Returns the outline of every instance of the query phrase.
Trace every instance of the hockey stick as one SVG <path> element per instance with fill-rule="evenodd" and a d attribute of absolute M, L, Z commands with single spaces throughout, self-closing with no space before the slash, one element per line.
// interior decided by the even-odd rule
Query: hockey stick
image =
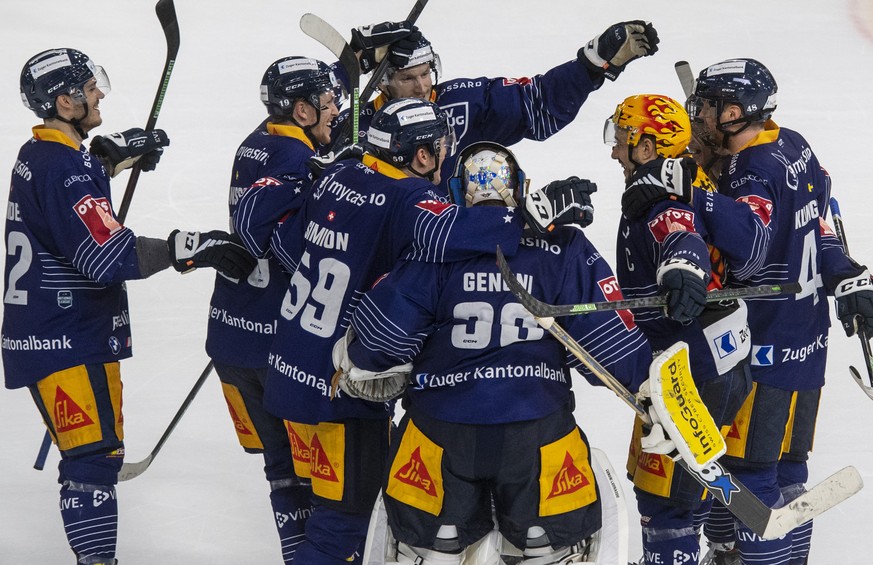
<path fill-rule="evenodd" d="M 693 93 L 694 85 L 694 75 L 691 69 L 690 64 L 686 61 L 679 61 L 674 64 L 675 71 L 682 87 L 686 99 Z"/>
<path fill-rule="evenodd" d="M 167 42 L 167 55 L 163 73 L 163 79 L 160 85 L 145 129 L 150 130 L 154 129 L 166 90 L 180 44 L 179 31 L 173 0 L 158 0 L 155 10 Z M 132 168 L 119 210 L 116 216 L 119 223 L 123 224 L 126 217 L 139 176 L 141 167 L 138 161 Z M 34 465 L 34 469 L 43 470 L 52 441 L 50 433 L 46 431 L 36 459 Z"/>
<path fill-rule="evenodd" d="M 862 351 L 865 361 L 867 372 L 867 379 L 869 384 L 865 384 L 858 370 L 853 365 L 848 367 L 853 378 L 869 398 L 873 399 L 873 354 L 871 354 L 870 339 L 865 328 L 859 324 L 857 334 L 861 342 Z M 830 209 L 834 224 L 835 231 L 838 238 L 843 246 L 845 254 L 849 256 L 848 244 L 840 209 L 837 201 L 833 196 L 830 200 Z"/>
<path fill-rule="evenodd" d="M 774 539 L 784 535 L 801 524 L 805 523 L 858 492 L 863 485 L 860 475 L 854 467 L 850 466 L 839 471 L 782 508 L 771 509 L 726 470 L 717 460 L 710 463 L 699 473 L 694 472 L 685 461 L 680 458 L 675 462 L 687 471 L 689 475 L 710 491 L 726 508 L 758 535 L 764 539 Z M 539 317 L 531 311 L 538 324 L 548 331 L 561 343 L 599 379 L 633 409 L 644 424 L 652 425 L 649 415 L 632 394 L 551 317 Z M 508 285 L 515 277 L 503 258 L 501 274 Z M 530 294 L 521 286 L 518 290 L 523 296 Z M 498 247 L 498 255 L 502 255 Z"/>
<path fill-rule="evenodd" d="M 144 130 L 153 130 L 156 124 L 178 52 L 180 44 L 180 34 L 173 0 L 158 0 L 155 9 L 166 39 L 167 47 L 167 54 L 161 80 Z M 132 168 L 117 216 L 118 221 L 123 224 L 130 206 L 131 202 L 141 170 L 141 166 L 138 161 Z"/>
<path fill-rule="evenodd" d="M 303 32 L 323 45 L 336 56 L 346 73 L 350 81 L 351 115 L 354 119 L 352 135 L 353 143 L 358 139 L 358 127 L 357 120 L 360 110 L 359 92 L 360 88 L 360 66 L 357 56 L 345 39 L 336 29 L 319 17 L 310 13 L 305 13 L 300 20 L 300 27 Z"/>
<path fill-rule="evenodd" d="M 331 147 L 331 151 L 339 151 L 347 142 L 352 144 L 357 143 L 358 129 L 361 106 L 366 104 L 377 88 L 388 69 L 388 59 L 387 53 L 373 72 L 367 84 L 361 92 L 359 97 L 355 97 L 352 102 L 351 114 L 341 127 L 342 128 L 334 143 Z M 412 25 L 416 22 L 429 0 L 415 0 L 415 4 L 406 19 Z"/>
<path fill-rule="evenodd" d="M 150 465 L 193 401 L 195 397 L 213 369 L 213 362 L 210 360 L 206 366 L 162 435 L 155 446 L 147 457 L 139 462 L 130 463 L 124 462 L 118 474 L 118 481 L 124 481 L 132 479 L 142 474 Z"/>
<path fill-rule="evenodd" d="M 513 276 L 501 251 L 497 250 L 497 260 L 498 266 L 510 291 L 522 304 L 529 311 L 537 317 L 557 317 L 571 315 L 587 314 L 598 311 L 607 311 L 667 306 L 669 298 L 665 295 L 660 295 L 611 301 L 560 305 L 552 305 L 541 301 L 524 291 L 522 284 Z M 780 285 L 765 285 L 743 288 L 730 288 L 711 291 L 707 293 L 707 302 L 715 302 L 740 298 L 759 297 L 786 294 L 800 293 L 801 287 L 799 283 L 787 283 Z"/>

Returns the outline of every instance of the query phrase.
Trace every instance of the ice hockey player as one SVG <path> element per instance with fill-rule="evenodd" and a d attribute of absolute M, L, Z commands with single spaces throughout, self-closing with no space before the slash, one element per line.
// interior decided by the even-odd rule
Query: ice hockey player
<path fill-rule="evenodd" d="M 463 261 L 439 264 L 403 260 L 364 295 L 352 318 L 352 325 L 334 350 L 334 364 L 345 372 L 339 381 L 345 391 L 367 395 L 371 384 L 394 380 L 397 393 L 405 388 L 403 417 L 391 443 L 388 474 L 382 489 L 392 533 L 399 543 L 398 563 L 457 564 L 473 562 L 468 554 L 493 529 L 492 500 L 500 533 L 523 553 L 523 562 L 545 565 L 594 561 L 593 548 L 585 542 L 601 527 L 600 497 L 592 470 L 587 438 L 574 420 L 570 368 L 576 368 L 595 385 L 599 382 L 507 292 L 491 251 Z M 509 260 L 513 270 L 529 291 L 548 302 L 603 301 L 618 296 L 613 271 L 580 229 L 561 228 L 544 235 L 525 231 L 518 252 Z M 560 323 L 634 393 L 646 375 L 652 352 L 629 311 L 611 311 L 567 318 Z M 497 144 L 481 141 L 468 147 L 458 158 L 458 170 L 450 180 L 453 202 L 467 207 L 518 206 L 523 194 L 524 175 L 511 151 Z M 591 182 L 573 177 L 552 184 L 575 184 L 595 190 Z M 356 383 L 348 380 L 350 371 L 367 380 Z M 405 363 L 405 373 L 395 373 Z"/>
<path fill-rule="evenodd" d="M 654 308 L 635 311 L 635 319 L 655 351 L 664 350 L 679 339 L 689 344 L 691 369 L 699 394 L 719 427 L 730 424 L 751 387 L 749 354 L 751 344 L 745 303 L 741 300 L 724 305 L 706 306 L 706 289 L 720 288 L 725 268 L 716 251 L 708 247 L 710 236 L 689 203 L 663 199 L 646 207 L 633 207 L 628 204 L 651 190 L 651 185 L 688 192 L 692 183 L 706 190 L 712 185 L 691 160 L 675 159 L 685 153 L 691 134 L 691 124 L 683 105 L 666 96 L 649 94 L 627 97 L 605 123 L 604 141 L 612 147 L 612 157 L 622 166 L 626 183 L 622 216 L 619 222 L 616 273 L 622 291 L 628 298 L 667 294 L 670 302 L 664 311 Z M 628 462 L 628 472 L 633 479 L 641 521 L 645 564 L 698 562 L 700 554 L 698 534 L 694 527 L 694 512 L 701 503 L 703 487 L 668 457 L 648 450 L 652 437 L 641 438 L 642 428 L 638 419 Z"/>
<path fill-rule="evenodd" d="M 478 208 L 475 214 L 448 203 L 434 184 L 440 181 L 440 163 L 452 150 L 452 134 L 445 112 L 431 102 L 402 98 L 385 105 L 373 119 L 368 135 L 369 152 L 358 159 L 343 159 L 327 169 L 306 195 L 302 210 L 281 225 L 280 232 L 290 228 L 290 239 L 276 238 L 278 245 L 285 241 L 292 251 L 277 249 L 277 258 L 289 257 L 295 263 L 286 265 L 293 274 L 281 308 L 276 337 L 269 353 L 269 368 L 265 384 L 265 408 L 287 422 L 297 476 L 311 478 L 316 504 L 306 526 L 306 540 L 297 547 L 294 563 L 325 565 L 344 563 L 363 543 L 387 454 L 390 414 L 385 404 L 353 399 L 342 393 L 331 400 L 332 346 L 343 334 L 363 292 L 402 258 L 430 261 L 457 260 L 504 244 L 514 254 L 525 220 L 546 232 L 553 224 L 590 220 L 590 195 L 571 186 L 539 193 L 519 208 Z M 237 220 L 236 229 L 247 229 Z"/>
<path fill-rule="evenodd" d="M 718 174 L 718 192 L 691 191 L 693 207 L 729 264 L 728 279 L 747 284 L 774 284 L 799 281 L 803 289 L 798 295 L 750 301 L 749 320 L 752 336 L 752 364 L 753 388 L 730 431 L 725 462 L 733 459 L 747 471 L 741 480 L 767 504 L 777 508 L 803 493 L 824 372 L 830 323 L 826 296 L 835 295 L 838 315 L 848 336 L 860 326 L 873 327 L 873 296 L 868 269 L 851 262 L 824 219 L 831 190 L 831 181 L 807 141 L 797 132 L 778 126 L 771 118 L 776 106 L 777 83 L 767 68 L 755 59 L 738 58 L 721 61 L 702 70 L 686 104 L 696 138 L 727 158 Z M 743 562 L 803 564 L 807 558 L 813 525 L 808 523 L 780 540 L 763 541 L 716 504 L 705 531 L 708 539 L 716 543 L 712 563 L 735 563 L 738 553 Z M 746 264 L 735 270 L 731 257 L 747 257 Z"/>
<path fill-rule="evenodd" d="M 60 510 L 67 538 L 79 564 L 98 565 L 115 564 L 118 507 L 115 486 L 124 455 L 120 360 L 131 356 L 131 329 L 125 281 L 146 278 L 171 266 L 183 273 L 199 267 L 212 267 L 235 279 L 251 271 L 255 261 L 226 232 L 189 232 L 174 230 L 166 240 L 138 236 L 117 221 L 112 207 L 109 177 L 140 159 L 144 170 L 153 170 L 168 139 L 163 131 L 132 130 L 93 139 L 90 152 L 82 145 L 89 132 L 102 124 L 101 102 L 111 88 L 105 71 L 79 50 L 63 48 L 40 52 L 28 61 L 21 72 L 20 87 L 24 104 L 43 120 L 20 150 L 13 172 L 6 221 L 7 258 L 5 272 L 2 354 L 7 389 L 27 387 L 62 456 L 59 466 Z M 86 522 L 90 534 L 81 535 Z"/>
<path fill-rule="evenodd" d="M 388 71 L 380 84 L 381 94 L 362 108 L 359 132 L 362 139 L 373 114 L 389 100 L 410 97 L 433 101 L 448 113 L 458 142 L 458 151 L 478 141 L 491 141 L 510 146 L 524 139 L 542 141 L 552 136 L 573 121 L 590 93 L 600 88 L 606 79 L 614 81 L 629 63 L 640 57 L 652 55 L 658 50 L 658 34 L 650 23 L 637 20 L 614 24 L 580 48 L 576 59 L 566 62 L 533 77 L 509 78 L 460 78 L 439 82 L 441 70 L 440 60 L 429 41 L 414 27 L 405 22 L 387 22 L 352 30 L 351 48 L 361 52 L 362 70 L 367 73 L 386 37 L 396 37 L 386 55 L 389 59 Z M 456 158 L 449 156 L 440 170 L 445 181 L 453 174 Z M 348 118 L 348 112 L 342 112 L 334 131 L 341 132 L 343 121 Z"/>
<path fill-rule="evenodd" d="M 270 500 L 285 563 L 291 563 L 297 544 L 301 541 L 306 518 L 311 510 L 311 487 L 295 475 L 290 458 L 290 445 L 283 421 L 267 412 L 263 406 L 263 385 L 267 370 L 267 355 L 275 333 L 279 308 L 288 286 L 289 277 L 275 258 L 263 257 L 246 277 L 232 279 L 217 273 L 210 308 L 206 350 L 214 362 L 239 442 L 246 452 L 263 454 L 265 475 L 270 487 Z M 253 206 L 268 211 L 260 231 L 254 227 L 245 233 L 250 245 L 266 252 L 274 223 L 301 205 L 302 198 L 313 179 L 307 164 L 318 146 L 329 142 L 331 122 L 336 118 L 344 90 L 331 68 L 323 62 L 305 57 L 282 57 L 267 68 L 261 82 L 261 100 L 269 115 L 240 145 L 234 157 L 229 196 L 229 216 L 239 213 L 242 221 L 249 223 Z M 244 194 L 248 208 L 238 209 Z"/>

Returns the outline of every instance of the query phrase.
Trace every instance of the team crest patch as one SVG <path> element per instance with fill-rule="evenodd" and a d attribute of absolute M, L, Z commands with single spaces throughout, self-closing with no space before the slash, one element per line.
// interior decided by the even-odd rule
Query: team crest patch
<path fill-rule="evenodd" d="M 693 211 L 676 208 L 668 208 L 660 213 L 648 223 L 649 230 L 658 243 L 662 243 L 670 233 L 681 231 L 696 232 L 694 222 L 695 216 Z"/>
<path fill-rule="evenodd" d="M 89 194 L 80 199 L 73 207 L 74 211 L 85 225 L 94 241 L 101 246 L 109 240 L 114 234 L 123 229 L 122 225 L 118 223 L 113 214 L 107 198 L 103 197 L 99 198 L 94 198 Z"/>

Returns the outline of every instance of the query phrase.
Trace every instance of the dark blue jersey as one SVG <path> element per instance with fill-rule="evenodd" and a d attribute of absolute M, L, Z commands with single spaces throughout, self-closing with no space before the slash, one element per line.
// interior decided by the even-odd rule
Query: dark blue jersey
<path fill-rule="evenodd" d="M 141 278 L 136 253 L 136 238 L 132 231 L 118 223 L 112 210 L 109 180 L 104 168 L 97 159 L 60 131 L 39 126 L 33 129 L 34 137 L 21 148 L 13 171 L 7 211 L 6 232 L 7 259 L 5 267 L 2 342 L 4 371 L 7 388 L 16 388 L 30 385 L 52 373 L 81 364 L 117 361 L 131 356 L 131 338 L 127 294 L 123 281 Z"/>
<path fill-rule="evenodd" d="M 713 273 L 710 250 L 707 244 L 709 236 L 702 222 L 690 205 L 665 200 L 657 203 L 638 219 L 629 220 L 623 215 L 619 225 L 617 247 L 616 270 L 623 294 L 629 298 L 652 296 L 659 293 L 657 270 L 663 262 L 672 259 L 680 259 L 690 262 L 703 272 Z M 648 308 L 635 311 L 635 319 L 655 350 L 660 351 L 681 340 L 689 344 L 692 373 L 696 382 L 704 382 L 728 371 L 749 354 L 749 339 L 745 308 L 742 304 L 739 310 L 732 312 L 713 312 L 684 324 L 666 317 L 661 308 Z"/>
<path fill-rule="evenodd" d="M 729 271 L 728 276 L 749 285 L 800 282 L 803 290 L 796 295 L 749 299 L 749 320 L 752 333 L 752 373 L 755 380 L 774 387 L 792 390 L 814 389 L 823 386 L 830 320 L 826 296 L 838 281 L 856 271 L 824 221 L 830 194 L 830 180 L 804 138 L 796 132 L 777 126 L 771 121 L 753 141 L 727 161 L 719 181 L 719 194 L 712 194 L 694 203 L 713 236 L 713 241 L 725 254 L 746 255 L 754 267 L 741 272 Z M 750 239 L 740 234 L 756 223 L 764 228 L 755 227 L 758 237 Z"/>
<path fill-rule="evenodd" d="M 345 331 L 352 313 L 366 290 L 401 258 L 434 262 L 461 260 L 485 251 L 493 251 L 498 244 L 515 254 L 522 225 L 521 217 L 512 208 L 492 207 L 468 210 L 445 202 L 431 183 L 418 177 L 409 177 L 389 164 L 366 155 L 363 161 L 345 160 L 328 169 L 309 191 L 298 214 L 284 224 L 297 226 L 299 236 L 291 238 L 291 246 L 297 246 L 301 236 L 304 244 L 281 308 L 277 335 L 269 354 L 270 367 L 265 387 L 265 406 L 274 414 L 287 420 L 310 423 L 353 417 L 378 418 L 387 416 L 386 405 L 340 396 L 330 401 L 329 388 L 334 370 L 331 358 L 332 347 Z"/>
<path fill-rule="evenodd" d="M 349 348 L 350 359 L 362 369 L 380 371 L 412 360 L 411 385 L 406 394 L 410 406 L 436 419 L 469 424 L 491 424 L 539 419 L 570 403 L 571 383 L 569 367 L 575 367 L 594 384 L 601 384 L 515 300 L 502 280 L 493 253 L 465 261 L 439 265 L 408 261 L 400 264 L 365 295 L 351 322 L 358 337 Z M 579 229 L 562 228 L 545 237 L 523 237 L 517 254 L 508 260 L 519 281 L 536 297 L 551 303 L 602 301 L 618 297 L 616 279 L 604 260 Z M 610 372 L 634 393 L 647 376 L 652 352 L 629 311 L 608 311 L 558 319 L 568 332 Z"/>
<path fill-rule="evenodd" d="M 217 273 L 211 302 L 206 344 L 206 351 L 211 358 L 224 364 L 241 367 L 262 368 L 266 366 L 269 347 L 275 335 L 278 307 L 287 288 L 288 277 L 276 259 L 265 258 L 270 233 L 280 217 L 297 206 L 303 189 L 312 181 L 306 162 L 314 153 L 312 144 L 299 127 L 265 122 L 250 134 L 239 147 L 235 156 L 230 186 L 229 213 L 232 222 L 236 214 L 250 228 L 240 233 L 249 248 L 260 251 L 258 265 L 247 278 L 237 281 Z M 261 214 L 256 228 L 251 210 L 256 208 Z M 284 190 L 266 191 L 268 187 L 282 185 Z"/>
<path fill-rule="evenodd" d="M 435 86 L 432 100 L 447 112 L 459 144 L 455 156 L 446 158 L 441 169 L 442 186 L 447 186 L 448 179 L 454 174 L 457 157 L 463 149 L 479 141 L 490 141 L 510 146 L 524 139 L 542 141 L 552 136 L 573 121 L 590 93 L 599 87 L 601 83 L 594 84 L 582 63 L 573 60 L 557 66 L 543 74 L 528 78 L 461 78 L 442 82 Z M 359 125 L 359 138 L 364 142 L 372 116 L 387 100 L 383 94 L 362 109 Z M 339 132 L 348 114 L 347 110 L 338 117 L 333 132 Z"/>

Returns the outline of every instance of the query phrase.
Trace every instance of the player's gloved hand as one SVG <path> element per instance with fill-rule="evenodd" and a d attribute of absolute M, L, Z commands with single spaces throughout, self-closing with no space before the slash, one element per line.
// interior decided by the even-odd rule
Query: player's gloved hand
<path fill-rule="evenodd" d="M 691 203 L 693 196 L 693 183 L 697 173 L 697 164 L 691 159 L 658 158 L 637 167 L 628 182 L 621 200 L 622 211 L 626 218 L 633 220 L 643 215 L 656 203 L 665 199 Z"/>
<path fill-rule="evenodd" d="M 348 348 L 356 338 L 356 333 L 350 325 L 345 334 L 334 345 L 332 351 L 332 360 L 337 373 L 333 377 L 331 398 L 336 387 L 352 397 L 377 402 L 385 402 L 399 396 L 407 387 L 409 374 L 412 368 L 411 363 L 395 366 L 385 371 L 375 372 L 358 368 L 350 358 L 348 354 Z"/>
<path fill-rule="evenodd" d="M 319 178 L 327 168 L 338 162 L 348 159 L 352 159 L 361 160 L 365 152 L 364 148 L 360 145 L 356 144 L 346 146 L 335 152 L 334 151 L 322 156 L 316 155 L 310 158 L 307 162 L 307 166 L 315 179 Z"/>
<path fill-rule="evenodd" d="M 834 293 L 837 309 L 837 314 L 842 324 L 847 336 L 852 336 L 862 327 L 869 337 L 873 336 L 873 284 L 869 270 L 865 266 L 862 272 L 855 276 L 844 279 L 837 285 Z"/>
<path fill-rule="evenodd" d="M 652 408 L 650 385 L 650 380 L 646 379 L 641 385 L 636 397 L 637 402 L 646 410 L 652 422 L 651 425 L 643 424 L 643 430 L 644 434 L 641 439 L 641 447 L 643 451 L 650 453 L 668 455 L 675 459 L 678 455 L 678 451 L 676 445 L 668 436 L 662 425 L 657 411 Z"/>
<path fill-rule="evenodd" d="M 170 142 L 164 130 L 158 129 L 146 131 L 140 128 L 133 128 L 122 132 L 110 134 L 106 136 L 96 136 L 92 141 L 90 147 L 90 153 L 99 158 L 109 173 L 110 177 L 114 177 L 123 170 L 140 161 L 142 171 L 153 171 L 161 157 L 164 147 L 168 146 Z"/>
<path fill-rule="evenodd" d="M 578 60 L 584 62 L 587 68 L 591 71 L 614 81 L 623 70 L 626 64 L 640 57 L 652 55 L 657 52 L 659 40 L 657 32 L 650 22 L 639 20 L 616 23 L 611 26 L 604 32 L 590 41 L 580 49 L 577 55 Z"/>
<path fill-rule="evenodd" d="M 359 62 L 363 73 L 370 73 L 387 54 L 391 64 L 398 68 L 406 65 L 410 56 L 421 38 L 418 28 L 407 21 L 400 22 L 385 22 L 356 28 L 351 31 L 352 37 L 350 45 L 353 50 L 360 53 Z"/>
<path fill-rule="evenodd" d="M 701 314 L 706 305 L 706 300 L 708 276 L 704 271 L 691 262 L 684 259 L 673 258 L 662 262 L 658 267 L 656 276 L 659 287 L 659 292 L 668 296 L 668 304 L 665 308 L 667 317 L 682 323 L 687 323 Z"/>
<path fill-rule="evenodd" d="M 521 211 L 527 225 L 540 234 L 545 234 L 553 230 L 555 226 L 573 224 L 583 227 L 590 225 L 593 220 L 593 207 L 590 195 L 597 190 L 596 184 L 590 181 L 573 176 L 561 181 L 554 181 L 542 189 L 531 193 L 526 196 L 522 204 Z"/>
<path fill-rule="evenodd" d="M 240 279 L 248 276 L 257 264 L 256 259 L 244 248 L 238 235 L 218 230 L 203 232 L 173 230 L 167 240 L 171 263 L 176 270 L 182 273 L 186 273 L 200 267 L 212 267 L 224 275 L 232 279 Z"/>

